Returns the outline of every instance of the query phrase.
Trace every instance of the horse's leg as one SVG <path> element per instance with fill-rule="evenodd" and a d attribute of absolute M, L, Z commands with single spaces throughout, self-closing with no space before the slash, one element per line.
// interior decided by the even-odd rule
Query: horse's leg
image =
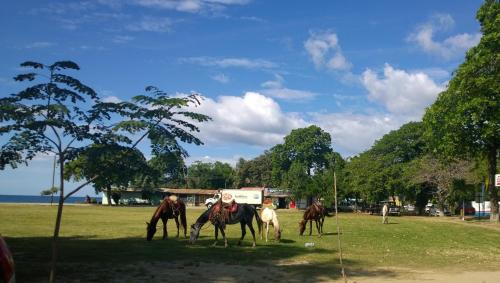
<path fill-rule="evenodd" d="M 310 226 L 310 234 L 309 234 L 311 237 L 312 233 L 312 220 L 313 219 L 309 220 Z"/>
<path fill-rule="evenodd" d="M 323 235 L 324 230 L 323 232 L 323 228 L 325 217 L 324 215 L 322 218 L 321 224 L 320 228 L 321 226 L 321 232 Z"/>
<path fill-rule="evenodd" d="M 238 241 L 238 245 L 240 246 L 246 234 L 246 227 L 244 222 L 240 222 L 242 235 L 241 236 L 240 240 Z"/>
<path fill-rule="evenodd" d="M 167 218 L 163 218 L 162 216 L 161 220 L 162 218 L 163 228 L 163 239 L 164 241 L 167 237 L 168 239 L 167 224 L 168 219 Z"/>
<path fill-rule="evenodd" d="M 252 248 L 253 247 L 255 247 L 256 246 L 256 242 L 255 231 L 252 224 L 252 223 L 251 219 L 248 223 L 247 221 L 247 224 L 252 234 L 253 240 Z"/>
<path fill-rule="evenodd" d="M 175 237 L 179 238 L 179 223 L 178 216 L 174 217 L 174 219 L 176 224 L 177 230 L 177 236 Z"/>
<path fill-rule="evenodd" d="M 264 237 L 264 229 L 263 229 L 261 230 L 260 231 L 260 238 L 262 241 L 262 237 Z M 267 222 L 265 221 L 263 221 L 262 224 L 264 224 L 264 222 L 267 226 Z M 264 228 L 263 226 L 262 228 Z"/>
<path fill-rule="evenodd" d="M 218 241 L 218 229 L 219 229 L 218 225 L 214 225 L 215 229 L 215 243 L 214 241 L 213 246 L 216 246 Z"/>
<path fill-rule="evenodd" d="M 268 238 L 269 230 L 270 222 L 266 222 L 266 242 L 268 242 Z"/>
<path fill-rule="evenodd" d="M 225 249 L 226 248 L 228 247 L 228 244 L 224 229 L 221 227 L 223 226 L 219 227 L 220 230 L 224 240 Z"/>
<path fill-rule="evenodd" d="M 322 221 L 321 223 L 321 218 L 318 219 L 314 221 L 316 221 L 316 225 L 318 232 L 319 236 L 321 237 L 322 234 L 321 229 Z"/>

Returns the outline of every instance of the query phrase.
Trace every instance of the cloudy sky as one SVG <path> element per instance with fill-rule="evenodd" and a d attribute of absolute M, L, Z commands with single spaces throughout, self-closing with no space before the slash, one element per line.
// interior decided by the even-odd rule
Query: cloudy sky
<path fill-rule="evenodd" d="M 419 1 L 312 1 L 221 0 L 112 0 L 78 1 L 33 0 L 29 1 L 6 1 L 0 12 L 0 97 L 19 91 L 24 86 L 13 82 L 12 77 L 19 73 L 19 64 L 27 59 L 50 64 L 58 60 L 74 60 L 83 69 L 75 75 L 110 101 L 126 100 L 143 92 L 145 86 L 154 85 L 174 95 L 197 92 L 206 98 L 197 110 L 213 117 L 213 122 L 203 124 L 199 137 L 206 143 L 203 147 L 186 146 L 191 156 L 188 161 L 222 161 L 234 164 L 238 158 L 252 159 L 279 142 L 293 129 L 315 124 L 331 134 L 334 149 L 345 157 L 357 154 L 369 148 L 376 139 L 407 122 L 420 120 L 425 109 L 446 86 L 452 72 L 463 60 L 465 51 L 478 43 L 481 36 L 475 14 L 482 1 L 477 0 Z M 0 171 L 0 194 L 37 194 L 51 183 L 51 157 L 40 156 L 27 167 Z M 80 195 L 93 193 L 93 188 L 86 188 Z M 146 144 L 142 149 L 148 154 Z"/>

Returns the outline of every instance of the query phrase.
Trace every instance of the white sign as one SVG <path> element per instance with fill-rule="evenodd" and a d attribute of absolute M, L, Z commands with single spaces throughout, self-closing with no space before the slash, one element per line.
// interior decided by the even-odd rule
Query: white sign
<path fill-rule="evenodd" d="M 500 187 L 500 174 L 496 174 L 495 177 L 495 186 Z"/>

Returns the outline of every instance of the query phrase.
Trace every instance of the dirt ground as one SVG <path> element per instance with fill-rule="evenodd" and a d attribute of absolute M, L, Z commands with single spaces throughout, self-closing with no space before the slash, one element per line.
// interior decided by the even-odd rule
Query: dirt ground
<path fill-rule="evenodd" d="M 59 282 L 146 282 L 150 283 L 163 282 L 202 282 L 206 283 L 217 282 L 326 282 L 345 282 L 341 277 L 333 278 L 309 274 L 304 279 L 293 272 L 287 271 L 283 268 L 295 264 L 287 262 L 267 264 L 263 264 L 262 267 L 254 266 L 228 265 L 209 263 L 173 263 L 159 262 L 157 263 L 142 263 L 118 267 L 109 265 L 106 272 L 103 266 L 79 266 L 77 272 L 68 277 L 63 274 L 59 274 Z M 472 282 L 483 283 L 499 283 L 500 271 L 487 272 L 483 271 L 454 271 L 420 270 L 385 268 L 384 269 L 355 271 L 347 274 L 347 283 L 380 283 L 384 282 L 395 283 L 415 283 L 419 282 L 446 283 L 450 282 L 457 283 L 468 283 Z M 300 262 L 301 265 L 308 264 Z"/>

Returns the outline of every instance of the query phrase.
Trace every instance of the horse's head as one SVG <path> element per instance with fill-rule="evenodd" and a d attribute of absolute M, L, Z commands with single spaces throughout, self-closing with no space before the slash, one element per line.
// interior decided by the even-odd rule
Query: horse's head
<path fill-rule="evenodd" d="M 146 236 L 147 241 L 151 241 L 156 231 L 156 225 L 152 225 L 148 222 L 146 222 L 147 226 L 147 238 Z"/>
<path fill-rule="evenodd" d="M 308 221 L 305 220 L 301 220 L 303 221 L 299 222 L 299 228 L 300 236 L 302 236 L 305 230 L 306 226 L 306 222 Z"/>
<path fill-rule="evenodd" d="M 196 224 L 192 224 L 191 226 L 190 237 L 189 243 L 193 245 L 198 238 L 200 231 L 201 226 Z"/>
<path fill-rule="evenodd" d="M 276 228 L 275 233 L 274 237 L 275 235 L 275 240 L 280 241 L 281 239 L 281 235 L 282 231 L 281 229 L 277 229 Z"/>

